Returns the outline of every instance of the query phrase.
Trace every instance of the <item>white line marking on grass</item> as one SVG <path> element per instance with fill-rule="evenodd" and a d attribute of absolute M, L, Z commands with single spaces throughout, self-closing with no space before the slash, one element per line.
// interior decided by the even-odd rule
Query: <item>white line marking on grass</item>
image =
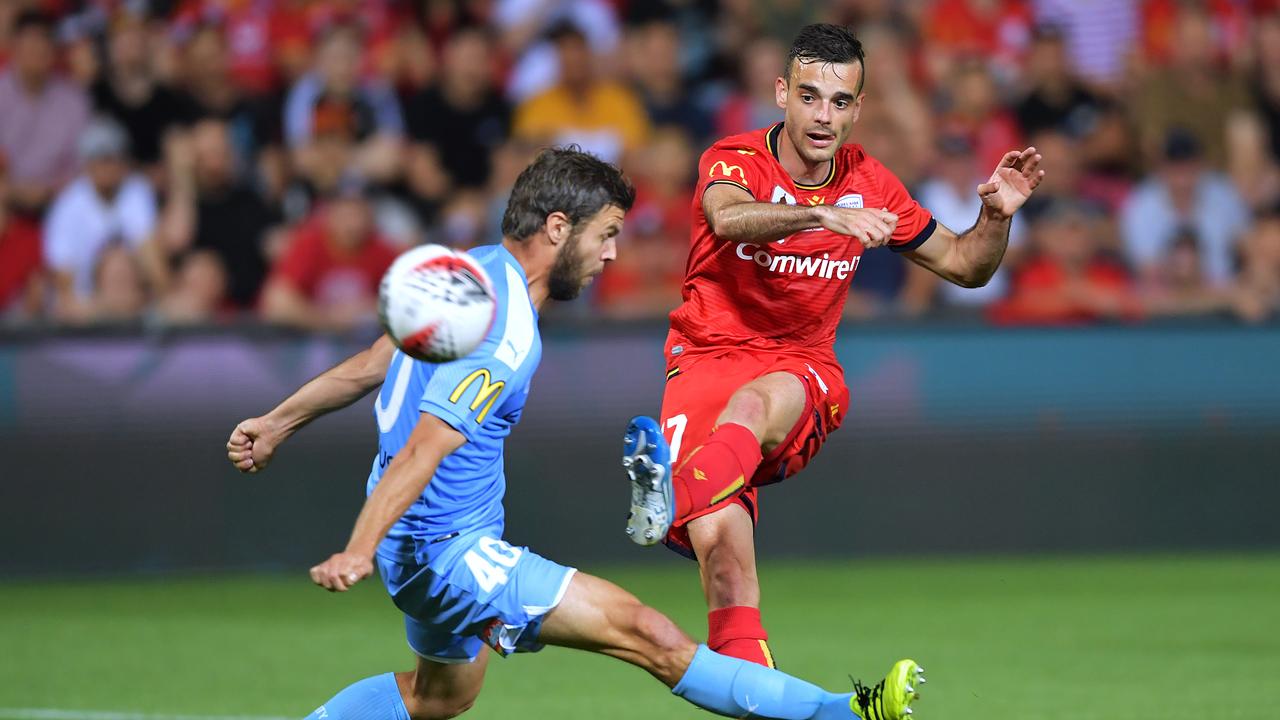
<path fill-rule="evenodd" d="M 5 720 L 297 720 L 278 716 L 239 715 L 238 716 L 218 715 L 201 715 L 154 713 L 144 713 L 120 711 L 81 710 L 50 708 L 0 708 L 0 719 Z"/>

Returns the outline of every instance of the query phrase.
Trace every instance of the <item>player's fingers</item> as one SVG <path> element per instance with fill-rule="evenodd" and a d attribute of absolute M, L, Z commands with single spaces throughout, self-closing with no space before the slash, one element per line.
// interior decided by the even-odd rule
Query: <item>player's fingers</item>
<path fill-rule="evenodd" d="M 1029 179 L 1035 176 L 1036 173 L 1042 160 L 1042 155 L 1037 153 L 1030 156 L 1026 163 L 1023 167 L 1022 172 L 1023 176 Z"/>
<path fill-rule="evenodd" d="M 991 182 L 980 184 L 977 188 L 977 192 L 980 196 L 984 196 L 992 194 L 998 191 L 1000 186 L 1000 182 L 997 180 Z"/>
<path fill-rule="evenodd" d="M 1013 150 L 1008 152 L 1003 156 L 998 164 L 998 167 L 1013 167 L 1020 159 L 1024 151 Z"/>

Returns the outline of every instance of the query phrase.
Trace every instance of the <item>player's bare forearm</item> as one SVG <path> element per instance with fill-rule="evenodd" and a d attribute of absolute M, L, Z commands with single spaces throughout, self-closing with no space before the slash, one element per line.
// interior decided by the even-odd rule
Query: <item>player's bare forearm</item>
<path fill-rule="evenodd" d="M 1010 219 L 991 212 L 984 208 L 974 226 L 959 234 L 939 223 L 931 236 L 917 248 L 906 253 L 906 257 L 944 279 L 957 285 L 968 288 L 980 287 L 986 284 L 1000 265 L 1008 245 Z"/>
<path fill-rule="evenodd" d="M 383 382 L 395 348 L 390 339 L 384 334 L 368 348 L 352 356 L 308 382 L 269 413 L 267 418 L 277 432 L 286 436 L 324 414 L 347 407 L 366 395 Z"/>
<path fill-rule="evenodd" d="M 367 499 L 344 552 L 370 558 L 379 543 L 393 525 L 422 493 L 434 475 L 441 460 L 465 443 L 465 437 L 442 420 L 428 413 L 423 413 L 409 440 L 401 451 L 395 455 L 377 486 Z"/>
<path fill-rule="evenodd" d="M 889 241 L 896 226 L 898 216 L 885 210 L 848 209 L 825 205 L 805 206 L 758 202 L 748 193 L 735 185 L 724 183 L 708 187 L 703 194 L 703 212 L 712 230 L 719 239 L 730 242 L 761 244 L 780 240 L 801 231 L 822 227 L 834 232 L 855 237 L 867 247 L 877 247 Z"/>
<path fill-rule="evenodd" d="M 738 243 L 766 243 L 776 241 L 801 231 L 822 225 L 817 207 L 805 207 L 750 201 L 739 201 L 721 205 L 706 215 L 709 225 L 716 236 L 723 240 Z"/>
<path fill-rule="evenodd" d="M 954 243 L 955 261 L 951 264 L 955 278 L 951 280 L 964 287 L 978 287 L 986 284 L 998 268 L 1007 249 L 1011 224 L 1011 217 L 997 215 L 984 207 L 975 225 L 960 235 Z"/>

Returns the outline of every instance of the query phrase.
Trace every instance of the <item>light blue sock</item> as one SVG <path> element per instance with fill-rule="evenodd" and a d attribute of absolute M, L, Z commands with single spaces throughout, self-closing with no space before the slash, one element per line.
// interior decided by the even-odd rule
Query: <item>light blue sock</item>
<path fill-rule="evenodd" d="M 858 717 L 849 707 L 850 694 L 830 693 L 812 684 L 768 667 L 713 652 L 705 645 L 699 645 L 694 657 L 684 675 L 671 692 L 702 708 L 725 716 L 739 718 L 755 717 L 779 720 L 850 720 Z"/>
<path fill-rule="evenodd" d="M 411 720 L 403 702 L 393 672 L 361 680 L 345 688 L 326 703 L 307 716 L 306 720 Z"/>

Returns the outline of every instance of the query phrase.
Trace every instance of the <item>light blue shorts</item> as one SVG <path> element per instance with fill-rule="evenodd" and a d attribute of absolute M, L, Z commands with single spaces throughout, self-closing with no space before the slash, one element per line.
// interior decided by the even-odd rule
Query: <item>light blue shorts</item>
<path fill-rule="evenodd" d="M 535 652 L 543 647 L 536 641 L 544 616 L 560 603 L 576 570 L 552 562 L 524 547 L 514 547 L 501 540 L 501 527 L 470 531 L 427 547 L 412 560 L 381 553 L 376 556 L 380 574 L 396 606 L 404 613 L 408 645 L 420 656 L 439 663 L 465 663 L 474 661 L 485 643 L 504 656 L 513 652 Z"/>

